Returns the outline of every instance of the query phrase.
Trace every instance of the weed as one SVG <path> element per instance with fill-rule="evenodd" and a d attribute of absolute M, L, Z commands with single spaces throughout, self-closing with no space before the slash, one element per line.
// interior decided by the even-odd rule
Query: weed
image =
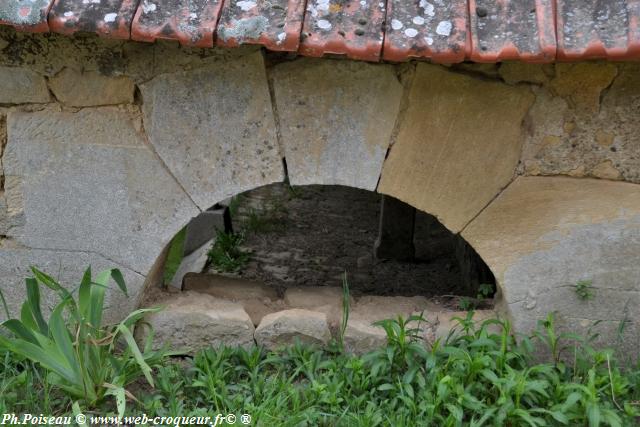
<path fill-rule="evenodd" d="M 576 283 L 575 287 L 575 291 L 579 298 L 584 301 L 592 299 L 594 296 L 594 288 L 591 280 L 581 280 Z"/>
<path fill-rule="evenodd" d="M 170 282 L 178 269 L 182 261 L 184 253 L 184 244 L 186 236 L 186 227 L 184 227 L 174 236 L 169 245 L 169 250 L 167 255 L 167 259 L 165 263 L 164 274 L 163 278 L 165 284 Z"/>
<path fill-rule="evenodd" d="M 159 362 L 167 355 L 162 351 L 150 351 L 151 333 L 143 352 L 140 350 L 133 337 L 134 325 L 147 313 L 159 309 L 143 309 L 132 312 L 121 322 L 115 325 L 102 325 L 105 295 L 110 278 L 126 296 L 127 291 L 121 271 L 114 269 L 100 272 L 94 280 L 90 268 L 86 270 L 81 282 L 77 287 L 77 298 L 53 278 L 35 268 L 31 268 L 34 276 L 26 279 L 26 300 L 22 306 L 19 319 L 9 319 L 1 324 L 13 337 L 0 336 L 0 347 L 19 358 L 29 359 L 46 373 L 47 384 L 63 391 L 73 402 L 74 408 L 79 409 L 80 403 L 86 407 L 93 407 L 101 403 L 107 396 L 114 396 L 119 415 L 124 414 L 127 397 L 132 398 L 126 387 L 140 376 L 144 376 L 150 385 L 154 385 L 150 366 Z M 58 294 L 60 301 L 53 309 L 47 323 L 41 310 L 40 286 L 44 286 Z M 116 344 L 120 341 L 127 343 L 123 352 L 116 352 Z"/>
<path fill-rule="evenodd" d="M 250 254 L 239 247 L 244 240 L 244 234 L 240 233 L 229 233 L 219 230 L 216 233 L 216 237 L 208 253 L 208 260 L 215 268 L 223 272 L 235 272 L 241 269 L 247 264 L 250 259 Z"/>

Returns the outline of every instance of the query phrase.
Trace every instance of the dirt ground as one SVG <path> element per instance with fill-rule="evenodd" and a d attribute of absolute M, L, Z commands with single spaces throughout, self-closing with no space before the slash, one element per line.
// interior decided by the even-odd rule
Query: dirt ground
<path fill-rule="evenodd" d="M 461 274 L 453 250 L 455 237 L 431 216 L 421 212 L 417 215 L 415 232 L 416 262 L 380 261 L 374 260 L 373 249 L 378 230 L 380 195 L 372 192 L 339 186 L 319 186 L 289 187 L 283 184 L 277 184 L 251 191 L 239 196 L 231 205 L 234 229 L 245 233 L 244 247 L 252 253 L 252 259 L 240 274 L 243 278 L 260 280 L 281 290 L 293 286 L 340 286 L 346 272 L 351 292 L 356 296 L 365 294 L 439 297 L 444 303 L 452 299 L 445 295 L 460 295 L 463 287 Z"/>

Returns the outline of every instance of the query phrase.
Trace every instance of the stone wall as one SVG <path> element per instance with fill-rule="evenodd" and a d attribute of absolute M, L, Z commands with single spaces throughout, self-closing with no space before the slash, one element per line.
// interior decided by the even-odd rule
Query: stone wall
<path fill-rule="evenodd" d="M 605 335 L 627 320 L 627 347 L 636 348 L 640 310 L 640 147 L 639 138 L 640 78 L 637 64 L 593 63 L 538 65 L 511 63 L 444 67 L 422 63 L 395 65 L 332 60 L 311 60 L 264 54 L 259 49 L 188 49 L 164 42 L 150 45 L 93 38 L 19 34 L 5 28 L 0 29 L 0 139 L 3 143 L 0 200 L 0 285 L 14 309 L 23 296 L 22 281 L 32 263 L 67 281 L 78 280 L 84 267 L 121 267 L 132 290 L 133 299 L 111 295 L 111 314 L 114 319 L 135 305 L 146 277 L 169 239 L 196 213 L 233 194 L 288 178 L 294 184 L 339 184 L 379 191 L 402 200 L 436 216 L 445 226 L 467 239 L 489 265 L 499 282 L 498 305 L 523 333 L 548 312 L 557 310 L 563 326 L 585 328 L 598 319 Z M 578 280 L 592 280 L 596 298 L 584 302 L 571 290 Z"/>

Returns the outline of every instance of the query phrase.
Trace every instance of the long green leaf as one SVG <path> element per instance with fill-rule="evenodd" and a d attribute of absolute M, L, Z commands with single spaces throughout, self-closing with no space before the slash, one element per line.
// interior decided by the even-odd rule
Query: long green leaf
<path fill-rule="evenodd" d="M 88 267 L 83 276 L 81 283 L 79 287 L 78 296 L 78 304 L 81 315 L 85 318 L 89 317 L 90 302 L 91 294 L 91 267 Z"/>
<path fill-rule="evenodd" d="M 27 300 L 29 304 L 30 309 L 39 329 L 42 334 L 48 334 L 48 327 L 45 321 L 41 311 L 40 302 L 40 295 L 38 283 L 35 279 L 31 278 L 27 278 L 26 280 Z"/>
<path fill-rule="evenodd" d="M 15 319 L 11 319 L 2 323 L 2 327 L 3 326 L 15 334 L 19 338 L 31 343 L 38 346 L 38 342 L 35 336 L 28 327 L 27 327 L 21 322 Z"/>
<path fill-rule="evenodd" d="M 128 327 L 123 323 L 118 324 L 118 331 L 122 334 L 126 341 L 133 355 L 135 360 L 139 366 L 145 377 L 151 386 L 154 387 L 154 383 L 153 378 L 151 374 L 151 369 L 144 359 L 144 358 L 139 349 L 135 340 Z"/>
<path fill-rule="evenodd" d="M 20 320 L 25 326 L 31 330 L 37 330 L 39 329 L 31 311 L 28 301 L 25 301 L 22 305 L 20 315 Z"/>
<path fill-rule="evenodd" d="M 82 376 L 80 370 L 79 362 L 76 357 L 74 351 L 73 344 L 71 340 L 70 334 L 65 324 L 62 314 L 66 303 L 61 303 L 55 308 L 50 317 L 50 331 L 53 339 L 60 353 L 64 356 L 75 376 L 75 381 L 79 383 L 82 381 Z"/>
<path fill-rule="evenodd" d="M 15 353 L 27 358 L 49 370 L 53 371 L 66 380 L 71 383 L 74 383 L 75 376 L 72 370 L 68 367 L 61 363 L 52 355 L 39 346 L 33 344 L 27 341 L 20 339 L 8 340 L 0 335 L 0 345 Z"/>

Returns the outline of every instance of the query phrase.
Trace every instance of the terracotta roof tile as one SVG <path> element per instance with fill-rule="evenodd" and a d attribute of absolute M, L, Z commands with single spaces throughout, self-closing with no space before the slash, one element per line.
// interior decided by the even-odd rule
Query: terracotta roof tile
<path fill-rule="evenodd" d="M 299 52 L 304 55 L 318 57 L 327 54 L 336 54 L 345 55 L 350 58 L 371 61 L 379 61 L 383 40 L 383 26 L 386 10 L 384 0 L 308 0 Z"/>
<path fill-rule="evenodd" d="M 271 50 L 278 51 L 294 51 L 298 49 L 304 16 L 304 2 L 297 0 L 226 0 L 222 10 L 219 24 L 217 28 L 217 44 L 222 46 L 233 47 L 243 43 L 260 44 Z"/>
<path fill-rule="evenodd" d="M 56 0 L 48 15 L 50 31 L 70 35 L 78 31 L 91 32 L 104 36 L 121 39 L 129 39 L 132 20 L 138 4 L 138 0 L 101 0 L 88 2 L 84 0 Z"/>
<path fill-rule="evenodd" d="M 445 2 L 441 0 L 388 0 L 388 6 L 383 59 L 393 61 L 405 61 L 412 57 L 421 58 L 428 58 L 436 62 L 454 63 L 464 61 L 467 44 L 468 8 L 466 0 L 453 0 Z"/>
<path fill-rule="evenodd" d="M 141 0 L 133 21 L 131 35 L 134 40 L 150 42 L 159 39 L 178 40 L 181 44 L 200 47 L 213 47 L 214 33 L 222 4 L 222 0 Z"/>
<path fill-rule="evenodd" d="M 640 0 L 609 0 L 605 1 L 591 0 L 557 0 L 558 59 L 562 60 L 602 58 L 617 59 L 638 59 L 640 55 Z"/>
<path fill-rule="evenodd" d="M 530 62 L 550 62 L 554 60 L 556 52 L 553 0 L 469 0 L 471 42 L 471 49 L 467 58 L 477 62 L 497 62 L 505 60 L 522 60 Z"/>
<path fill-rule="evenodd" d="M 54 0 L 0 0 L 0 25 L 7 25 L 12 26 L 21 31 L 30 32 L 45 32 L 49 31 L 47 16 Z"/>

